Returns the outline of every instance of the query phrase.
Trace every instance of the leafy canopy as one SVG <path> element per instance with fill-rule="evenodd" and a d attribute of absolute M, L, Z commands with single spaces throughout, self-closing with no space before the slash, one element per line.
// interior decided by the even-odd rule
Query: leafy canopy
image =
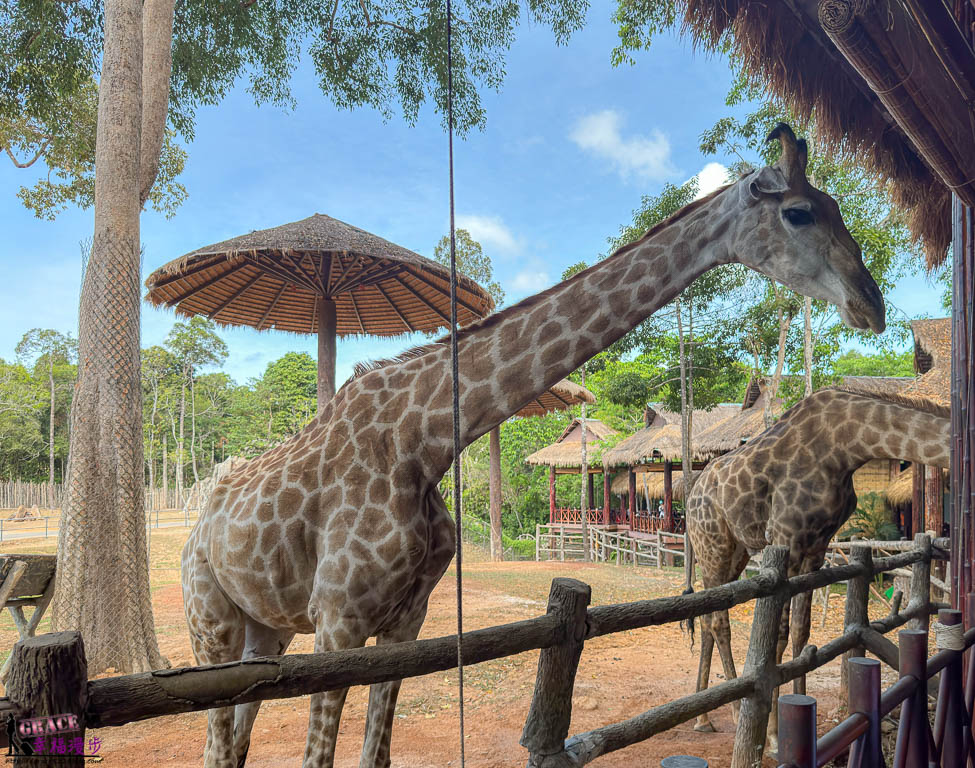
<path fill-rule="evenodd" d="M 457 271 L 473 280 L 486 290 L 494 301 L 496 309 L 504 303 L 505 292 L 499 283 L 493 279 L 493 267 L 490 257 L 484 254 L 481 244 L 473 238 L 466 229 L 456 229 L 455 234 L 455 254 Z M 445 235 L 435 247 L 433 257 L 434 261 L 449 267 L 450 263 L 450 235 Z"/>

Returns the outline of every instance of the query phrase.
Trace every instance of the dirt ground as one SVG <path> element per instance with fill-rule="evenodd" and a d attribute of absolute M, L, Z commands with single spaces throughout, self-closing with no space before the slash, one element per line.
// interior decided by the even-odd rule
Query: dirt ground
<path fill-rule="evenodd" d="M 598 638 L 586 643 L 576 681 L 571 732 L 577 733 L 634 716 L 654 706 L 693 692 L 698 655 L 675 623 Z M 593 606 L 680 593 L 683 578 L 679 569 L 621 568 L 613 565 L 570 563 L 491 563 L 472 550 L 464 556 L 464 621 L 467 631 L 543 614 L 552 577 L 570 576 L 591 584 Z M 465 670 L 466 763 L 473 768 L 525 765 L 527 752 L 518 744 L 533 689 L 538 651 L 473 666 Z M 411 768 L 455 765 L 458 761 L 458 709 L 456 671 L 406 680 L 400 693 L 393 733 L 392 766 Z M 96 731 L 107 766 L 202 766 L 206 713 L 191 713 Z M 179 586 L 179 554 L 189 530 L 153 530 L 151 545 L 151 579 L 156 626 L 161 650 L 174 666 L 193 665 Z M 668 755 L 688 754 L 706 758 L 712 768 L 729 767 L 734 732 L 729 705 L 711 715 L 718 733 L 696 733 L 691 722 L 594 763 L 598 766 L 628 765 L 656 766 Z M 255 724 L 247 768 L 300 765 L 307 726 L 309 697 L 265 702 Z M 335 765 L 344 768 L 357 765 L 363 736 L 368 690 L 357 688 L 350 690 L 342 721 Z M 455 617 L 453 568 L 434 591 L 421 638 L 453 634 Z M 817 698 L 821 730 L 837 721 L 838 661 L 810 675 L 807 692 Z M 746 653 L 753 606 L 745 604 L 731 611 L 734 653 L 740 670 Z M 812 643 L 821 645 L 842 631 L 842 597 L 834 594 L 825 630 L 820 628 L 820 606 L 814 608 Z M 54 539 L 4 542 L 1 552 L 54 552 Z M 8 611 L 0 617 L 0 662 L 18 638 Z M 312 636 L 297 636 L 289 652 L 312 652 Z M 720 681 L 717 653 L 711 679 Z M 49 618 L 44 619 L 40 631 L 49 631 Z"/>

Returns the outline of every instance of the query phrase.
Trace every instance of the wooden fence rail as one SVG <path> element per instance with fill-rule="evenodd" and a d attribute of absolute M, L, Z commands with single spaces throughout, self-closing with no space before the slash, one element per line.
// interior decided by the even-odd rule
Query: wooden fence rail
<path fill-rule="evenodd" d="M 869 548 L 853 549 L 853 563 L 785 579 L 786 549 L 768 546 L 762 569 L 755 577 L 688 595 L 588 608 L 589 586 L 570 579 L 554 579 L 545 616 L 465 633 L 462 646 L 466 663 L 473 664 L 542 648 L 533 699 L 522 742 L 529 749 L 532 766 L 580 766 L 602 754 L 627 746 L 730 702 L 744 698 L 732 768 L 751 768 L 763 745 L 772 685 L 796 679 L 846 652 L 861 653 L 870 638 L 910 621 L 926 624 L 931 606 L 918 585 L 906 609 L 873 624 L 866 620 L 867 588 L 848 590 L 848 598 L 861 604 L 850 608 L 844 634 L 819 649 L 809 645 L 798 658 L 776 667 L 773 653 L 778 626 L 777 613 L 791 596 L 844 580 L 863 583 L 890 568 L 931 562 L 930 539 L 920 535 L 913 551 L 871 561 Z M 165 670 L 93 680 L 75 693 L 77 710 L 82 728 L 115 726 L 148 718 L 402 679 L 450 669 L 456 662 L 456 636 L 324 653 L 264 657 L 226 664 Z M 567 738 L 575 669 L 586 640 L 601 635 L 693 618 L 757 598 L 750 645 L 742 677 L 654 708 L 633 718 Z M 73 679 L 85 680 L 83 645 L 77 632 L 28 639 L 15 645 L 11 666 L 11 680 L 28 680 L 23 670 L 55 669 Z M 55 714 L 42 686 L 14 685 L 0 707 L 25 718 Z M 45 766 L 45 760 L 34 756 L 30 766 Z M 924 569 L 914 568 L 915 580 L 923 578 Z M 56 706 L 69 706 L 60 698 Z"/>

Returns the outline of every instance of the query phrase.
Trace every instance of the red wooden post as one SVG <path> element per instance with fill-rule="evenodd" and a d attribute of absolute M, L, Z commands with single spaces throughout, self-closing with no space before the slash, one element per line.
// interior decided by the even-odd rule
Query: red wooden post
<path fill-rule="evenodd" d="M 859 658 L 850 658 L 848 671 L 849 691 L 848 709 L 850 713 L 858 712 L 866 715 L 869 721 L 869 728 L 852 746 L 849 761 L 849 765 L 858 765 L 862 768 L 879 768 L 884 765 L 881 744 L 880 715 L 880 662 L 875 659 Z"/>
<path fill-rule="evenodd" d="M 924 494 L 925 468 L 923 464 L 916 462 L 912 464 L 912 535 L 925 532 L 924 509 Z"/>
<path fill-rule="evenodd" d="M 796 768 L 817 768 L 817 741 L 816 700 L 809 696 L 798 694 L 785 694 L 778 698 L 778 749 L 777 762 Z"/>
<path fill-rule="evenodd" d="M 594 488 L 594 476 L 588 467 L 584 469 L 587 479 L 588 503 L 587 510 L 596 510 Z"/>
<path fill-rule="evenodd" d="M 673 522 L 672 503 L 673 499 L 672 482 L 672 475 L 673 465 L 671 460 L 664 461 L 664 501 L 665 515 L 662 530 L 669 532 L 673 530 Z"/>
<path fill-rule="evenodd" d="M 629 528 L 632 532 L 634 528 L 636 509 L 636 475 L 633 469 L 629 467 L 628 474 L 628 486 Z"/>
<path fill-rule="evenodd" d="M 926 670 L 928 633 L 924 630 L 909 629 L 898 632 L 899 644 L 899 671 L 901 677 L 914 676 L 919 682 L 914 692 L 905 703 L 904 708 L 909 709 L 910 719 L 906 718 L 902 708 L 902 727 L 905 743 L 906 759 L 903 763 L 905 768 L 928 768 L 928 730 Z M 901 734 L 898 734 L 898 746 L 900 746 Z"/>
<path fill-rule="evenodd" d="M 555 488 L 555 467 L 551 465 L 549 475 L 549 490 L 550 512 L 550 524 L 554 523 L 556 501 Z"/>
<path fill-rule="evenodd" d="M 965 762 L 965 754 L 963 750 L 963 732 L 965 728 L 965 718 L 962 708 L 962 688 L 961 651 L 955 651 L 953 659 L 942 672 L 936 713 L 934 738 L 936 744 L 941 743 L 942 766 L 963 766 Z M 954 626 L 962 623 L 961 611 L 941 609 L 938 614 L 938 622 L 946 626 Z M 939 651 L 945 650 L 939 642 L 938 647 Z"/>
<path fill-rule="evenodd" d="M 609 525 L 610 521 L 610 475 L 608 471 L 604 469 L 603 476 L 603 525 Z"/>
<path fill-rule="evenodd" d="M 941 468 L 930 466 L 925 468 L 925 479 L 924 497 L 925 507 L 925 524 L 928 529 L 933 530 L 935 537 L 943 536 L 943 484 Z"/>

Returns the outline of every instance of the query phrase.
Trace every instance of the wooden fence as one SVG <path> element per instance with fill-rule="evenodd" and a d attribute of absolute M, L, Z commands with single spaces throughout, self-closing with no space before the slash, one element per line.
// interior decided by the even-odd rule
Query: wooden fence
<path fill-rule="evenodd" d="M 911 621 L 914 628 L 926 630 L 931 609 L 929 576 L 932 553 L 930 537 L 919 535 L 912 550 L 874 561 L 870 547 L 852 547 L 850 564 L 786 579 L 787 548 L 767 546 L 757 576 L 693 594 L 589 608 L 590 587 L 573 579 L 554 579 L 545 616 L 469 632 L 463 636 L 463 658 L 470 665 L 540 648 L 536 685 L 521 742 L 529 752 L 529 766 L 581 766 L 603 755 L 636 743 L 738 699 L 741 703 L 731 768 L 755 768 L 761 761 L 773 691 L 842 655 L 858 657 L 868 650 L 888 663 L 898 664 L 898 648 L 883 635 Z M 88 680 L 81 634 L 69 632 L 42 636 L 17 643 L 13 651 L 6 699 L 0 700 L 0 709 L 23 719 L 65 712 L 79 713 L 79 728 L 115 726 L 165 715 L 303 695 L 418 676 L 453 668 L 456 660 L 456 636 L 322 653 L 285 655 L 212 666 L 183 668 Z M 572 695 L 577 666 L 586 640 L 608 634 L 694 618 L 756 599 L 748 652 L 741 677 L 667 703 L 625 720 L 569 737 Z M 821 648 L 809 646 L 788 663 L 776 665 L 776 638 L 780 612 L 790 597 L 842 581 L 848 581 L 845 632 Z M 901 612 L 899 596 L 895 608 L 883 621 L 868 621 L 869 583 L 875 575 L 913 564 L 909 603 Z M 50 759 L 31 757 L 31 766 L 80 765 L 60 756 Z M 915 707 L 926 708 L 927 698 L 916 697 Z M 46 685 L 38 682 L 48 670 Z"/>
<path fill-rule="evenodd" d="M 593 561 L 646 566 L 674 565 L 684 555 L 686 534 L 658 531 L 652 535 L 631 536 L 629 531 L 609 528 L 602 526 L 589 526 L 587 530 L 590 556 Z M 579 527 L 559 524 L 536 525 L 535 548 L 535 560 L 584 560 L 583 536 Z"/>
<path fill-rule="evenodd" d="M 34 506 L 44 509 L 56 510 L 61 508 L 63 496 L 63 485 L 59 483 L 52 484 L 13 480 L 0 481 L 0 509 L 16 509 L 22 506 L 29 509 Z M 175 488 L 168 488 L 165 492 L 160 488 L 153 489 L 145 488 L 145 508 L 153 510 L 178 509 L 184 506 L 177 493 Z M 195 509 L 199 506 L 195 491 L 189 490 L 188 509 Z"/>

